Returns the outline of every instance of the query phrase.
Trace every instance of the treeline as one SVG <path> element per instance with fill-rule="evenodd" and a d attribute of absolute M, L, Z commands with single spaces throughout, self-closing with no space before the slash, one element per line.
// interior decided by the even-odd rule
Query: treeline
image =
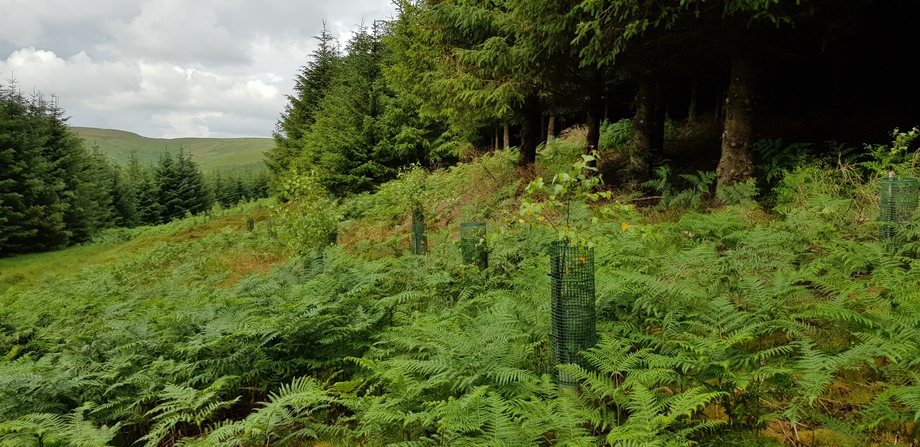
<path fill-rule="evenodd" d="M 916 7 L 898 1 L 756 0 L 671 0 L 650 2 L 635 0 L 507 0 L 488 2 L 453 0 L 410 0 L 398 2 L 398 16 L 361 30 L 342 48 L 326 29 L 317 38 L 319 47 L 295 77 L 296 88 L 276 128 L 277 147 L 267 155 L 274 181 L 290 170 L 312 171 L 328 189 L 339 194 L 368 190 L 394 175 L 399 166 L 409 163 L 433 164 L 458 156 L 460 148 L 519 147 L 519 166 L 533 164 L 539 144 L 563 124 L 582 124 L 587 128 L 586 153 L 599 148 L 603 120 L 632 119 L 636 134 L 620 151 L 625 163 L 623 177 L 637 185 L 650 177 L 654 164 L 664 161 L 666 116 L 692 122 L 704 117 L 722 126 L 721 144 L 711 148 L 721 153 L 717 171 L 720 185 L 748 180 L 754 172 L 753 143 L 763 137 L 756 126 L 768 112 L 787 122 L 818 109 L 840 114 L 842 109 L 833 105 L 844 91 L 848 97 L 902 104 L 898 88 L 916 90 L 909 81 L 883 91 L 871 84 L 888 85 L 895 78 L 867 68 L 851 74 L 854 66 L 870 66 L 888 57 L 896 65 L 899 40 L 890 33 L 880 37 L 874 25 L 911 16 Z M 850 112 L 873 117 L 865 103 Z M 885 124 L 887 132 L 898 124 Z"/>
<path fill-rule="evenodd" d="M 216 170 L 206 177 L 189 153 L 181 147 L 175 155 L 165 150 L 155 165 L 141 165 L 133 153 L 124 169 L 114 164 L 120 189 L 116 197 L 122 198 L 118 213 L 117 226 L 129 227 L 161 224 L 177 219 L 207 211 L 217 204 L 226 207 L 233 206 L 241 202 L 268 196 L 268 177 L 266 172 L 237 172 Z"/>
<path fill-rule="evenodd" d="M 51 250 L 88 241 L 100 231 L 108 228 L 158 224 L 208 210 L 217 202 L 226 207 L 245 200 L 267 196 L 267 174 L 216 174 L 208 180 L 188 153 L 181 149 L 174 155 L 165 150 L 156 165 L 142 166 L 134 156 L 123 168 L 97 150 L 87 150 L 83 142 L 67 125 L 67 118 L 53 97 L 49 99 L 40 94 L 25 95 L 14 85 L 0 86 L 0 224 L 0 256 Z"/>

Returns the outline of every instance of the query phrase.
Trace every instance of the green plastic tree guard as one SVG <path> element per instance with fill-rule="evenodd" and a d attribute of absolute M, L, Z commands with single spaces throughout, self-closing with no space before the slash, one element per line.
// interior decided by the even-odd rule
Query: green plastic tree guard
<path fill-rule="evenodd" d="M 467 222 L 460 224 L 460 235 L 461 241 L 460 245 L 464 264 L 475 264 L 481 269 L 487 268 L 488 262 L 488 254 L 485 240 L 486 232 L 486 222 Z"/>
<path fill-rule="evenodd" d="M 915 178 L 908 178 L 898 179 L 890 178 L 881 180 L 880 209 L 880 239 L 890 241 L 894 239 L 900 226 L 910 221 L 912 216 L 918 205 L 918 193 L 920 193 L 920 181 Z"/>
<path fill-rule="evenodd" d="M 412 218 L 411 241 L 410 252 L 415 255 L 424 255 L 428 253 L 426 230 L 426 225 L 424 222 L 424 216 L 422 212 L 414 209 Z"/>
<path fill-rule="evenodd" d="M 271 240 L 275 240 L 277 239 L 277 235 L 273 227 L 273 220 L 270 216 L 266 221 L 267 232 Z"/>
<path fill-rule="evenodd" d="M 576 364 L 590 370 L 591 366 L 579 353 L 594 346 L 597 342 L 596 327 L 594 258 L 594 249 L 590 247 L 569 245 L 563 241 L 555 241 L 550 248 L 552 288 L 552 325 L 553 361 L 555 365 Z M 577 386 L 577 380 L 558 370 L 554 378 L 560 386 Z"/>

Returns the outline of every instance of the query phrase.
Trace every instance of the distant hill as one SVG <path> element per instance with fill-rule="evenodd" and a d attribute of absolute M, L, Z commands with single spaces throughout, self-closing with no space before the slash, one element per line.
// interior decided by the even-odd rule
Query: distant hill
<path fill-rule="evenodd" d="M 71 128 L 83 139 L 87 148 L 97 147 L 122 165 L 126 163 L 132 151 L 136 151 L 137 157 L 141 164 L 155 164 L 165 149 L 176 155 L 180 148 L 191 153 L 194 161 L 199 164 L 203 172 L 207 173 L 215 169 L 244 170 L 254 169 L 263 167 L 264 153 L 275 145 L 271 138 L 182 138 L 170 139 L 148 138 L 129 132 L 117 130 L 78 127 Z"/>

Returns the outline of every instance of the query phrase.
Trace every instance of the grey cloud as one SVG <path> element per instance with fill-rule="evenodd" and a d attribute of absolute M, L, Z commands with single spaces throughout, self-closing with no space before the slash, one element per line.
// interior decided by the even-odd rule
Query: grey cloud
<path fill-rule="evenodd" d="M 117 52 L 124 56 L 182 64 L 192 64 L 200 66 L 249 63 L 249 58 L 243 50 L 241 42 L 237 41 L 227 28 L 218 22 L 218 17 L 214 10 L 180 0 L 156 0 L 144 4 L 141 13 L 127 22 L 119 20 L 108 21 L 103 28 L 112 36 Z"/>
<path fill-rule="evenodd" d="M 71 125 L 121 129 L 152 137 L 181 136 L 270 136 L 285 102 L 284 95 L 291 92 L 296 71 L 306 62 L 325 19 L 331 31 L 345 39 L 363 18 L 366 24 L 393 14 L 388 0 L 323 1 L 255 0 L 41 0 L 0 0 L 0 79 L 15 75 L 24 90 L 37 89 L 60 96 L 60 104 L 71 117 Z"/>

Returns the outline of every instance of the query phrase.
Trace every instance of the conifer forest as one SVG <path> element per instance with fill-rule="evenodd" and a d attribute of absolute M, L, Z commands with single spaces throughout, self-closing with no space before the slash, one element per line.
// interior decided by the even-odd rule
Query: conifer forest
<path fill-rule="evenodd" d="M 511 446 L 675 447 L 680 446 L 920 446 L 920 86 L 907 66 L 919 43 L 914 29 L 920 3 L 910 0 L 398 0 L 394 17 L 368 22 L 343 41 L 325 27 L 293 79 L 295 87 L 279 117 L 262 169 L 203 171 L 185 148 L 165 149 L 156 163 L 120 162 L 77 136 L 54 95 L 24 93 L 14 81 L 0 87 L 0 447 Z"/>

